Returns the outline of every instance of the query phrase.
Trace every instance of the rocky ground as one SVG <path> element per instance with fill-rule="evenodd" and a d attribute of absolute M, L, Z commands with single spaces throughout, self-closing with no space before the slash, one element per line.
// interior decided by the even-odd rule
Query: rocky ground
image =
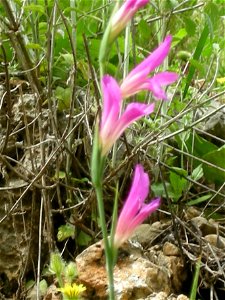
<path fill-rule="evenodd" d="M 41 271 L 48 265 L 49 252 L 60 245 L 56 240 L 56 230 L 54 226 L 64 224 L 65 220 L 71 220 L 62 209 L 70 207 L 61 194 L 65 193 L 65 183 L 55 179 L 55 168 L 65 157 L 62 153 L 60 146 L 63 140 L 62 135 L 57 139 L 57 130 L 66 128 L 66 115 L 58 115 L 58 123 L 59 127 L 54 134 L 48 130 L 52 112 L 44 105 L 42 110 L 38 113 L 35 97 L 29 94 L 16 94 L 13 98 L 9 123 L 8 118 L 8 108 L 3 104 L 0 117 L 1 135 L 0 177 L 0 299 L 36 299 L 35 286 L 30 288 L 25 287 L 30 278 L 35 279 L 38 263 Z M 141 225 L 135 233 L 131 240 L 120 249 L 118 260 L 115 270 L 115 289 L 118 300 L 138 299 L 167 300 L 186 300 L 191 286 L 195 268 L 200 257 L 201 263 L 199 279 L 199 289 L 202 299 L 209 299 L 215 290 L 219 300 L 224 298 L 225 229 L 222 220 L 216 221 L 205 216 L 201 209 L 197 209 L 193 207 L 184 207 L 175 217 L 167 211 L 162 218 L 158 216 L 158 221 L 150 225 L 146 224 Z M 67 255 L 69 259 L 76 261 L 79 276 L 78 280 L 88 288 L 82 299 L 106 299 L 106 276 L 104 268 L 104 252 L 100 241 L 88 247 L 83 251 L 74 251 L 75 255 Z M 78 214 L 90 213 L 89 206 L 85 206 L 85 197 L 92 200 L 93 196 L 88 190 L 91 186 L 87 179 L 87 184 L 80 194 L 84 195 L 81 205 L 82 211 L 73 210 L 73 217 L 76 221 L 77 226 L 91 235 L 92 231 L 86 225 L 87 217 L 81 219 Z M 224 140 L 225 129 L 224 122 L 224 111 L 220 110 L 214 117 L 213 122 L 202 124 L 201 130 L 210 132 Z M 57 291 L 52 278 L 48 278 L 49 287 L 43 298 L 47 300 L 57 300 L 61 297 Z M 84 139 L 77 139 L 75 147 L 77 155 L 84 150 Z M 74 160 L 77 174 L 87 172 L 84 165 L 78 163 Z M 44 159 L 41 146 L 44 142 L 48 146 L 44 148 Z M 44 139 L 40 142 L 40 133 L 44 131 Z M 86 118 L 81 114 L 77 122 Z M 4 97 L 4 87 L 0 97 Z"/>

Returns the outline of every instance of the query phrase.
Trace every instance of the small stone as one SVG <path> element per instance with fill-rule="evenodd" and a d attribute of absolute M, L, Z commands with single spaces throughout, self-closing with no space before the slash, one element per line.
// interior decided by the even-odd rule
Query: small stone
<path fill-rule="evenodd" d="M 203 238 L 211 244 L 211 245 L 220 249 L 224 249 L 225 247 L 225 238 L 222 237 L 217 235 L 218 234 L 210 234 L 208 235 Z"/>
<path fill-rule="evenodd" d="M 180 251 L 178 247 L 173 244 L 169 242 L 165 242 L 165 244 L 163 246 L 163 251 L 164 255 L 169 256 L 180 256 Z"/>
<path fill-rule="evenodd" d="M 168 295 L 164 292 L 161 292 L 155 295 L 150 296 L 149 299 L 150 300 L 167 300 L 168 299 Z"/>
<path fill-rule="evenodd" d="M 190 299 L 186 296 L 182 294 L 178 296 L 177 299 L 178 300 L 188 300 Z"/>
<path fill-rule="evenodd" d="M 136 228 L 136 229 L 131 237 L 131 240 L 134 240 L 138 242 L 144 247 L 148 245 L 159 235 L 162 230 L 162 226 L 160 222 L 156 222 L 151 225 L 147 224 L 142 224 Z"/>
<path fill-rule="evenodd" d="M 196 217 L 200 216 L 201 212 L 200 210 L 199 210 L 194 207 L 190 206 L 191 207 L 187 207 L 184 212 L 185 220 L 187 221 L 191 220 Z"/>
<path fill-rule="evenodd" d="M 210 234 L 215 234 L 216 232 L 216 228 L 215 224 L 214 224 L 210 222 L 206 219 L 203 217 L 199 216 L 194 218 L 190 221 L 194 224 L 195 227 L 200 229 L 201 232 L 203 237 Z"/>
<path fill-rule="evenodd" d="M 182 294 L 178 296 L 172 295 L 168 296 L 166 293 L 162 292 L 158 293 L 155 293 L 151 295 L 144 299 L 138 299 L 141 300 L 188 300 L 190 299 L 186 296 Z"/>

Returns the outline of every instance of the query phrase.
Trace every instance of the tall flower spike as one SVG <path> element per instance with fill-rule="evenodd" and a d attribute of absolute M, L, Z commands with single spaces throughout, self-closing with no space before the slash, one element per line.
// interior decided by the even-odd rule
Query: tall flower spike
<path fill-rule="evenodd" d="M 109 36 L 110 41 L 113 41 L 125 27 L 126 25 L 134 15 L 138 9 L 146 5 L 149 1 L 150 0 L 126 0 L 123 4 L 113 16 L 112 16 L 110 24 L 111 28 Z"/>
<path fill-rule="evenodd" d="M 118 84 L 114 78 L 108 75 L 105 75 L 102 80 L 103 104 L 103 108 L 101 121 L 100 126 L 100 132 L 99 136 L 101 145 L 102 155 L 105 156 L 111 148 L 117 139 L 121 136 L 124 131 L 130 124 L 144 116 L 149 114 L 153 112 L 154 108 L 154 104 L 147 105 L 140 103 L 129 103 L 124 111 L 120 117 L 120 114 L 122 102 L 122 98 L 120 88 Z"/>
<path fill-rule="evenodd" d="M 164 60 L 168 54 L 171 46 L 172 36 L 168 35 L 160 46 L 153 51 L 147 58 L 132 70 L 124 80 L 121 85 L 121 89 L 122 97 L 125 98 L 137 93 L 142 90 L 150 90 L 156 98 L 163 99 L 167 99 L 165 92 L 162 87 L 170 84 L 174 82 L 178 79 L 178 74 L 171 72 L 162 72 L 156 75 L 151 78 L 148 77 L 149 73 L 151 72 L 160 65 L 161 65 Z"/>
<path fill-rule="evenodd" d="M 150 183 L 148 174 L 144 172 L 143 166 L 139 164 L 136 165 L 133 179 L 130 191 L 120 214 L 117 225 L 114 238 L 114 247 L 119 248 L 132 234 L 138 225 L 139 225 L 152 213 L 160 206 L 160 200 L 161 199 L 157 198 L 153 200 L 148 204 L 144 203 L 149 191 L 149 187 Z"/>

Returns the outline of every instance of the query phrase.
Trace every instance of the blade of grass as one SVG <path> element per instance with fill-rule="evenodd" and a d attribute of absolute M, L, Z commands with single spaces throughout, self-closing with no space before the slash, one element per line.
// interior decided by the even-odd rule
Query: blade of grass
<path fill-rule="evenodd" d="M 206 42 L 209 34 L 209 25 L 206 23 L 202 32 L 199 40 L 194 53 L 193 58 L 194 60 L 198 60 L 200 57 Z M 186 97 L 189 87 L 193 78 L 195 72 L 196 66 L 192 65 L 190 65 L 189 72 L 186 79 L 186 83 L 183 94 L 183 99 Z"/>
<path fill-rule="evenodd" d="M 200 272 L 201 262 L 201 256 L 200 256 L 197 261 L 196 263 L 194 276 L 192 284 L 190 296 L 190 300 L 196 300 L 197 291 L 198 287 L 198 281 Z"/>

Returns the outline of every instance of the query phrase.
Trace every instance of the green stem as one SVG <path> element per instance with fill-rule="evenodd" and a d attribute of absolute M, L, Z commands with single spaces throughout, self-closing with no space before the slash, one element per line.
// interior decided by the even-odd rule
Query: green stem
<path fill-rule="evenodd" d="M 114 300 L 115 298 L 114 291 L 114 287 L 113 268 L 114 268 L 113 261 L 112 252 L 109 243 L 107 232 L 107 228 L 105 218 L 105 213 L 103 199 L 102 185 L 96 185 L 95 188 L 97 199 L 99 215 L 100 219 L 100 223 L 103 236 L 104 247 L 105 251 L 106 265 L 107 274 L 108 278 L 109 290 L 109 298 L 110 300 Z"/>
<path fill-rule="evenodd" d="M 61 273 L 57 273 L 56 276 L 57 277 L 60 288 L 63 288 L 64 284 L 62 278 Z"/>
<path fill-rule="evenodd" d="M 99 66 L 100 74 L 100 78 L 103 78 L 105 66 L 104 62 L 100 61 L 99 62 Z"/>

